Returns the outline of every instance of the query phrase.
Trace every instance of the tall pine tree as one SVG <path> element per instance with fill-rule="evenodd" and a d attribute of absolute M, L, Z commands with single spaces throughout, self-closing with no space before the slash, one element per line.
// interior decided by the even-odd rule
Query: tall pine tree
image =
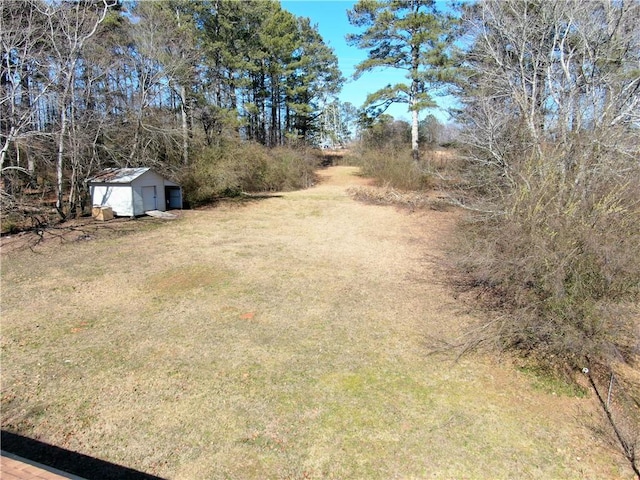
<path fill-rule="evenodd" d="M 415 161 L 419 160 L 418 123 L 418 115 L 421 110 L 436 105 L 427 89 L 442 77 L 442 70 L 448 66 L 449 62 L 446 52 L 449 45 L 450 33 L 453 22 L 452 17 L 437 10 L 435 0 L 361 0 L 347 13 L 351 25 L 365 29 L 362 33 L 346 35 L 349 44 L 368 51 L 368 58 L 356 66 L 355 79 L 365 72 L 380 68 L 395 68 L 405 70 L 408 82 L 387 86 L 369 95 L 364 106 L 376 114 L 382 113 L 393 103 L 408 103 L 412 116 L 412 154 Z"/>

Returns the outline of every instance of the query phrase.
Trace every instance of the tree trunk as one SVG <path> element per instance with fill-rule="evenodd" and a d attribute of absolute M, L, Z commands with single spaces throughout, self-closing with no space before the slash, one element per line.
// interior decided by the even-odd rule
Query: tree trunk
<path fill-rule="evenodd" d="M 419 145 L 419 123 L 418 118 L 419 114 L 418 109 L 418 97 L 420 85 L 420 82 L 418 78 L 420 65 L 420 49 L 419 45 L 415 43 L 411 45 L 411 77 L 412 79 L 410 89 L 410 104 L 412 112 L 412 126 L 411 131 L 412 155 L 414 162 L 418 162 L 420 158 Z M 412 2 L 411 8 L 416 11 L 420 7 L 414 2 Z"/>
<path fill-rule="evenodd" d="M 141 113 L 137 113 L 136 125 L 133 142 L 126 166 L 127 168 L 132 165 L 136 155 L 137 154 L 140 141 L 142 126 Z"/>
<path fill-rule="evenodd" d="M 413 161 L 418 162 L 420 158 L 419 145 L 419 122 L 418 117 L 419 117 L 417 109 L 412 110 L 412 125 L 411 130 L 412 152 Z M 417 102 L 413 98 L 412 103 L 414 107 Z"/>
<path fill-rule="evenodd" d="M 277 78 L 274 74 L 271 77 L 271 116 L 269 142 L 269 146 L 272 147 L 276 146 L 278 141 L 278 127 L 277 123 L 278 103 L 277 82 Z"/>
<path fill-rule="evenodd" d="M 183 84 L 180 87 L 181 106 L 182 128 L 183 146 L 182 144 L 183 150 L 182 155 L 184 164 L 187 165 L 189 160 L 188 150 L 189 144 L 189 137 L 188 118 L 186 102 L 187 102 L 186 93 L 186 88 Z"/>
<path fill-rule="evenodd" d="M 63 179 L 64 181 L 63 172 L 64 146 L 64 140 L 67 128 L 67 122 L 66 105 L 61 105 L 60 124 L 60 132 L 58 138 L 56 170 L 57 175 L 56 192 L 56 209 L 59 215 L 63 218 L 65 217 L 63 210 Z M 66 98 L 66 90 L 63 95 L 63 98 Z"/>
<path fill-rule="evenodd" d="M 266 129 L 266 106 L 265 95 L 263 94 L 265 87 L 265 75 L 261 73 L 258 94 L 259 101 L 258 102 L 259 107 L 258 112 L 258 140 L 261 144 L 266 145 L 267 140 Z"/>
<path fill-rule="evenodd" d="M 16 129 L 12 126 L 9 131 L 5 138 L 2 148 L 0 151 L 0 172 L 3 170 L 6 157 L 12 140 Z"/>

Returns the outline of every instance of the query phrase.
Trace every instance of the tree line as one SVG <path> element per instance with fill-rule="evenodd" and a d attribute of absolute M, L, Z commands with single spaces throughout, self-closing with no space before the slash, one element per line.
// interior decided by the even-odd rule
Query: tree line
<path fill-rule="evenodd" d="M 195 2 L 172 0 L 160 2 L 122 2 L 115 0 L 66 1 L 10 0 L 0 3 L 0 27 L 2 42 L 0 167 L 3 178 L 3 198 L 25 185 L 24 178 L 35 179 L 55 170 L 55 179 L 47 179 L 55 190 L 56 207 L 62 216 L 73 214 L 81 206 L 83 182 L 93 172 L 103 165 L 123 167 L 146 165 L 173 172 L 185 167 L 199 150 L 215 144 L 225 133 L 271 147 L 297 141 L 315 141 L 320 132 L 322 107 L 337 95 L 342 79 L 334 53 L 307 18 L 299 18 L 281 8 L 275 0 L 245 1 L 216 0 Z"/>

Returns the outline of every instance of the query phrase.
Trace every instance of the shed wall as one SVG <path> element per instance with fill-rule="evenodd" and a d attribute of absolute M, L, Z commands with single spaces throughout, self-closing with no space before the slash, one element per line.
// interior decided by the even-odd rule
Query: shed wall
<path fill-rule="evenodd" d="M 165 181 L 163 177 L 153 171 L 149 171 L 132 181 L 133 195 L 133 206 L 135 215 L 143 215 L 145 212 L 144 204 L 143 187 L 155 187 L 155 193 L 156 197 L 155 202 L 155 209 L 161 211 L 166 211 L 166 206 L 165 191 L 164 187 Z"/>
<path fill-rule="evenodd" d="M 139 216 L 144 215 L 145 211 L 154 210 L 166 211 L 171 192 L 173 196 L 173 203 L 170 208 L 182 208 L 182 192 L 178 185 L 166 179 L 152 170 L 148 170 L 128 183 L 121 183 L 105 181 L 92 183 L 89 184 L 93 205 L 107 206 L 111 207 L 117 216 Z"/>
<path fill-rule="evenodd" d="M 134 216 L 132 200 L 132 188 L 128 185 L 92 185 L 90 188 L 92 201 L 93 205 L 108 206 L 112 208 L 114 215 L 121 216 Z"/>

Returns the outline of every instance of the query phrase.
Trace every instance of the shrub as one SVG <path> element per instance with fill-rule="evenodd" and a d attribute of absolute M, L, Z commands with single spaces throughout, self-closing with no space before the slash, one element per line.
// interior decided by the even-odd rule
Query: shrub
<path fill-rule="evenodd" d="M 258 144 L 241 142 L 237 140 L 226 140 L 199 153 L 185 174 L 182 180 L 186 200 L 194 206 L 208 203 L 220 197 L 237 196 L 245 192 L 281 191 L 309 187 L 313 182 L 313 173 L 316 165 L 314 159 L 303 151 L 284 148 L 270 150 Z"/>
<path fill-rule="evenodd" d="M 491 292 L 495 305 L 508 311 L 499 324 L 498 340 L 503 347 L 515 349 L 561 367 L 577 368 L 588 362 L 607 364 L 616 359 L 629 361 L 638 351 L 638 333 L 632 312 L 640 291 L 640 226 L 640 168 L 610 152 L 590 151 L 586 149 L 570 168 L 551 151 L 541 156 L 534 155 L 513 169 L 513 178 L 519 179 L 505 192 L 496 208 L 503 214 L 475 223 L 464 232 L 467 253 L 463 265 L 472 284 Z"/>
<path fill-rule="evenodd" d="M 486 292 L 501 314 L 467 335 L 467 346 L 495 339 L 502 348 L 519 352 L 550 371 L 575 381 L 577 372 L 584 373 L 602 409 L 604 426 L 601 432 L 619 446 L 636 474 L 640 476 L 637 452 L 640 424 L 638 389 L 628 372 L 634 370 L 640 351 L 640 330 L 637 301 L 640 294 L 640 187 L 640 169 L 633 157 L 620 156 L 611 151 L 598 152 L 585 146 L 582 155 L 571 155 L 575 163 L 568 165 L 552 153 L 536 157 L 512 169 L 514 181 L 497 206 L 503 208 L 502 216 L 485 219 L 463 233 L 473 240 L 467 244 L 466 270 L 476 291 Z M 614 380 L 616 385 L 613 404 L 609 400 Z"/>
<path fill-rule="evenodd" d="M 429 187 L 431 183 L 431 176 L 427 169 L 421 164 L 417 163 L 413 160 L 409 149 L 398 149 L 392 146 L 387 146 L 380 149 L 365 149 L 357 154 L 356 163 L 361 167 L 361 171 L 364 176 L 374 178 L 379 185 L 409 191 L 423 190 Z"/>
<path fill-rule="evenodd" d="M 318 165 L 318 159 L 313 156 L 310 150 L 295 150 L 291 148 L 280 147 L 270 151 L 269 161 L 264 176 L 264 181 L 266 190 L 273 191 L 286 191 L 307 188 L 311 186 L 315 179 L 315 170 Z"/>

